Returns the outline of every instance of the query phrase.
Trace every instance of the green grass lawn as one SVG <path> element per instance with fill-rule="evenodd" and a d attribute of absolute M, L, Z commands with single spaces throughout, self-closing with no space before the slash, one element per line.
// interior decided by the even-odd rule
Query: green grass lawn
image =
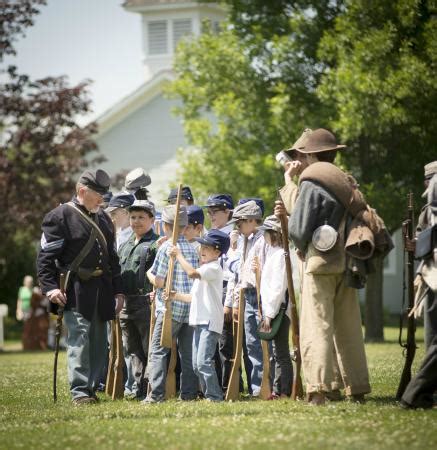
<path fill-rule="evenodd" d="M 192 402 L 170 401 L 164 404 L 144 406 L 132 401 L 110 401 L 102 394 L 100 404 L 78 408 L 71 405 L 67 386 L 65 353 L 61 353 L 58 372 L 58 403 L 54 405 L 51 397 L 53 353 L 24 353 L 10 350 L 0 355 L 0 448 L 111 449 L 160 448 L 171 449 L 258 448 L 267 449 L 371 449 L 380 448 L 413 449 L 437 448 L 437 411 L 403 411 L 397 405 L 394 398 L 403 363 L 395 329 L 386 329 L 386 343 L 366 345 L 373 391 L 365 405 L 351 404 L 345 402 L 333 403 L 321 408 L 312 407 L 302 402 L 282 401 L 265 402 L 248 400 L 234 403 L 211 404 L 204 401 Z M 419 349 L 416 355 L 415 369 L 423 356 L 423 342 L 419 341 Z"/>

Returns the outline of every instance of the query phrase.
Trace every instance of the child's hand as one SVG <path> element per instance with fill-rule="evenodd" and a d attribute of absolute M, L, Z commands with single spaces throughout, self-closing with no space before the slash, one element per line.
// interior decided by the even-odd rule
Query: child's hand
<path fill-rule="evenodd" d="M 236 250 L 238 238 L 240 234 L 238 230 L 233 230 L 230 234 L 230 246 L 232 250 Z"/>
<path fill-rule="evenodd" d="M 254 273 L 255 272 L 260 269 L 260 265 L 259 260 L 257 257 L 254 257 L 252 260 L 251 265 L 251 269 Z"/>
<path fill-rule="evenodd" d="M 170 246 L 167 252 L 168 256 L 177 258 L 180 254 L 180 249 L 176 246 Z"/>
<path fill-rule="evenodd" d="M 150 292 L 149 295 L 150 304 L 152 304 L 154 302 L 156 294 L 156 291 L 154 290 Z"/>
<path fill-rule="evenodd" d="M 271 318 L 267 317 L 266 316 L 262 323 L 261 327 L 261 331 L 264 332 L 269 333 L 271 330 Z"/>
<path fill-rule="evenodd" d="M 176 293 L 176 291 L 171 291 L 169 297 L 167 294 L 165 290 L 164 290 L 162 295 L 165 302 L 167 302 L 169 300 L 174 300 Z"/>

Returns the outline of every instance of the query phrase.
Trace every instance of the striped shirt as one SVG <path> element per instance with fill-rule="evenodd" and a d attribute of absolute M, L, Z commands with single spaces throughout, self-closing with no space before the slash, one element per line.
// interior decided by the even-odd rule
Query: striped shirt
<path fill-rule="evenodd" d="M 159 248 L 150 272 L 155 276 L 165 279 L 168 273 L 169 259 L 167 252 L 172 243 L 166 240 Z M 190 279 L 177 260 L 175 260 L 173 276 L 173 281 L 171 290 L 181 293 L 189 293 L 194 281 Z M 180 249 L 182 254 L 187 261 L 195 268 L 199 268 L 199 259 L 198 254 L 184 236 L 179 236 L 177 245 Z M 190 304 L 180 301 L 174 300 L 171 302 L 172 308 L 172 314 L 173 320 L 184 323 L 188 323 L 190 308 Z M 165 305 L 163 299 L 164 288 L 157 288 L 155 301 L 156 305 L 156 312 L 165 312 Z"/>

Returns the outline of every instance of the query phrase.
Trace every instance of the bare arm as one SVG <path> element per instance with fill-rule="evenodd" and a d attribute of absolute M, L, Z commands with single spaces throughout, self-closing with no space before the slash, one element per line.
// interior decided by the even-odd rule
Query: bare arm
<path fill-rule="evenodd" d="M 151 269 L 150 268 L 148 272 L 147 270 L 147 276 L 151 284 L 157 288 L 164 288 L 165 284 L 165 279 L 161 277 L 155 276 L 151 271 Z"/>

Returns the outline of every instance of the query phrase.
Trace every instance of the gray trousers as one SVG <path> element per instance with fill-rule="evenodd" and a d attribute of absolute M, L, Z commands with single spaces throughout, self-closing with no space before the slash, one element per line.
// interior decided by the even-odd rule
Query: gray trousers
<path fill-rule="evenodd" d="M 197 398 L 198 379 L 193 370 L 192 360 L 193 328 L 188 325 L 188 323 L 183 323 L 172 320 L 172 336 L 177 339 L 177 345 L 181 362 L 181 371 L 180 396 L 182 400 L 193 400 Z M 170 349 L 161 346 L 160 341 L 163 322 L 163 313 L 158 311 L 153 333 L 150 352 L 150 358 L 149 381 L 151 385 L 151 398 L 156 401 L 163 401 L 165 398 L 165 387 Z"/>
<path fill-rule="evenodd" d="M 107 322 L 100 319 L 96 310 L 91 321 L 84 318 L 80 313 L 70 310 L 64 311 L 64 319 L 68 331 L 67 342 L 67 360 L 68 378 L 70 386 L 70 391 L 73 399 L 94 395 L 99 383 L 102 371 L 107 358 Z"/>

